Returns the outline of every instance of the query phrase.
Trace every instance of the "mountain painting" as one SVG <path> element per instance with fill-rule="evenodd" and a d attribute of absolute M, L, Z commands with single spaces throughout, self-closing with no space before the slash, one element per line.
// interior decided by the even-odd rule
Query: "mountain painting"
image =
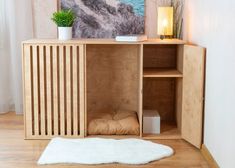
<path fill-rule="evenodd" d="M 77 17 L 75 22 L 73 26 L 73 38 L 115 38 L 115 36 L 120 35 L 144 34 L 144 30 L 145 24 L 144 20 L 145 12 L 145 0 L 60 0 L 61 9 L 71 9 L 75 13 Z"/>

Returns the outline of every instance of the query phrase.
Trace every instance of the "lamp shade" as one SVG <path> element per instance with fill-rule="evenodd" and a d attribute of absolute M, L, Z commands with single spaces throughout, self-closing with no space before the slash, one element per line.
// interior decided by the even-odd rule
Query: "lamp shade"
<path fill-rule="evenodd" d="M 158 35 L 173 35 L 173 7 L 158 7 Z"/>

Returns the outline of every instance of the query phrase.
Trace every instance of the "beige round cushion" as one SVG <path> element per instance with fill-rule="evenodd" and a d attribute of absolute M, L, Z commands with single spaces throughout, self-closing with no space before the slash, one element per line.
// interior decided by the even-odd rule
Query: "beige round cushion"
<path fill-rule="evenodd" d="M 137 113 L 133 111 L 123 110 L 122 110 L 115 111 L 117 112 L 112 111 L 92 112 L 88 113 L 88 134 L 91 135 L 139 135 L 139 125 L 137 117 Z"/>

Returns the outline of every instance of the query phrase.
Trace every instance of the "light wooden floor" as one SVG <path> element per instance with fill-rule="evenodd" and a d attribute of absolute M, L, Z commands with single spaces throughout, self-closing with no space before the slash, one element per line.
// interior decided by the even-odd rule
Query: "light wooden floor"
<path fill-rule="evenodd" d="M 39 167 L 52 168 L 110 168 L 165 168 L 209 168 L 209 167 L 199 150 L 193 147 L 189 144 L 182 140 L 163 140 L 153 141 L 160 143 L 168 145 L 175 149 L 175 155 L 169 158 L 164 159 L 160 161 L 153 162 L 147 165 L 135 166 L 115 164 L 90 166 L 80 165 L 65 165 L 41 166 L 37 166 L 36 162 L 44 149 L 48 142 L 47 140 L 24 140 L 23 129 L 23 116 L 17 116 L 13 113 L 6 114 L 0 115 L 0 168 L 35 168 Z"/>

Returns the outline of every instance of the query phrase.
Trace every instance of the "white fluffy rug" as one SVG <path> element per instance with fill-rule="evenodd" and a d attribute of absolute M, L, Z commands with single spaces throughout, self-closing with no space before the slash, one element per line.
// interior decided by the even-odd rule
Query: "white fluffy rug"
<path fill-rule="evenodd" d="M 37 164 L 58 164 L 62 163 L 64 164 L 68 163 L 89 164 L 119 163 L 126 164 L 144 164 L 167 157 L 173 155 L 173 149 L 167 146 L 159 144 L 153 143 L 152 142 L 138 139 L 124 139 L 120 140 L 108 139 L 96 138 L 76 139 L 72 139 L 54 138 L 50 142 L 41 156 Z"/>

